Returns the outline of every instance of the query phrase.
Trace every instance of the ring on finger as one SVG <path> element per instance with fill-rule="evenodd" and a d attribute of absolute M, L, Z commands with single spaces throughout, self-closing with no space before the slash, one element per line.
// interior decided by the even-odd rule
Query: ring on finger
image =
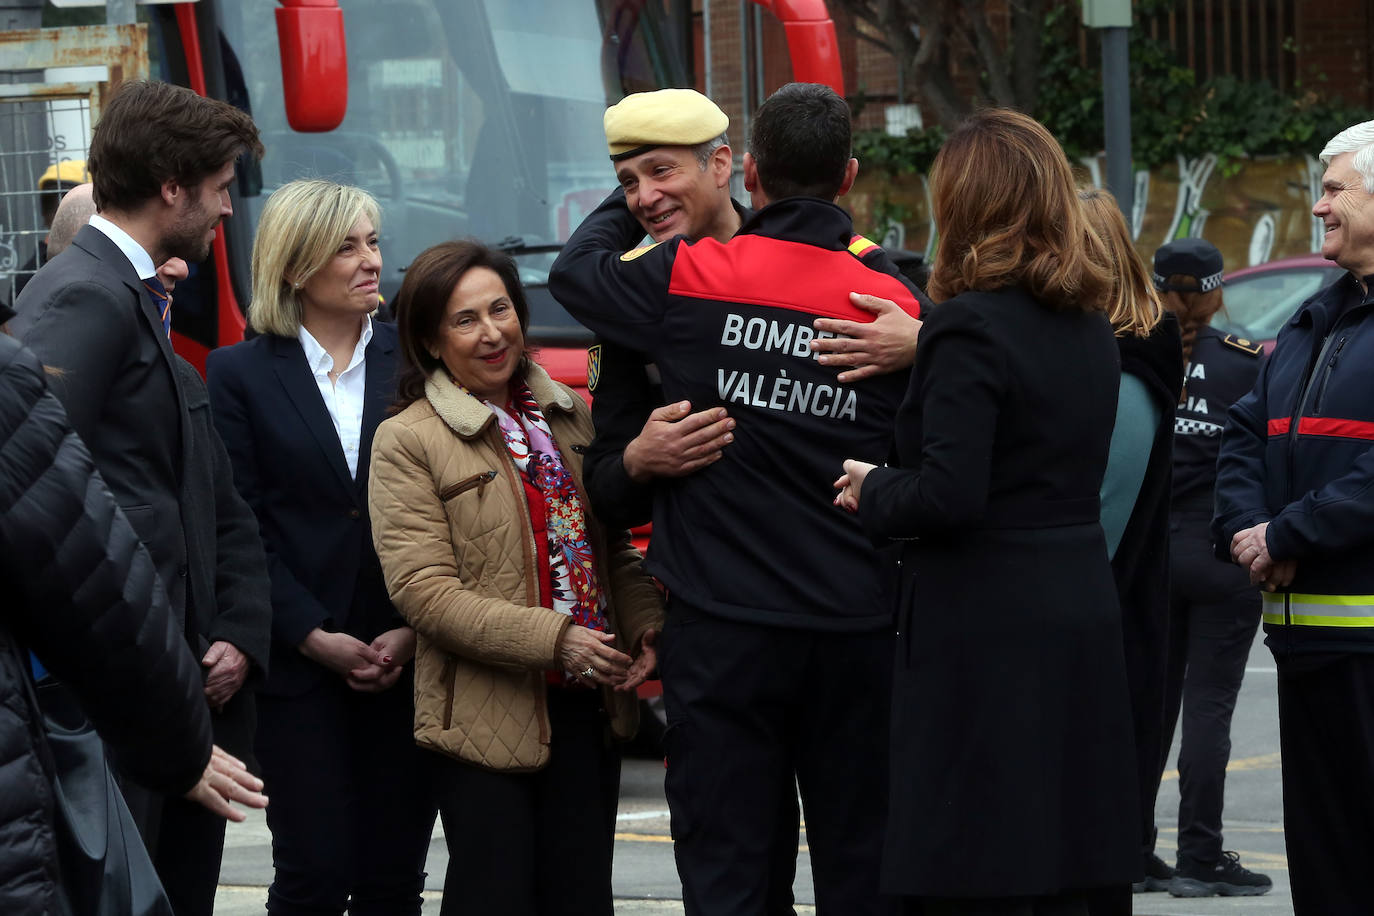
<path fill-rule="evenodd" d="M 580 672 L 578 676 L 591 679 L 595 674 L 595 668 L 589 664 L 587 668 Z"/>

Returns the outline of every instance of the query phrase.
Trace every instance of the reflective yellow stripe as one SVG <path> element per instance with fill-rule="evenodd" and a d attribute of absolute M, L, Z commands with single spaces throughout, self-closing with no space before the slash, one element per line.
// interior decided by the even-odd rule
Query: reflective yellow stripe
<path fill-rule="evenodd" d="M 1310 626 L 1351 628 L 1374 627 L 1374 595 L 1339 595 L 1262 593 L 1264 607 L 1263 622 L 1274 625 Z M 1287 602 L 1285 614 L 1285 597 Z"/>

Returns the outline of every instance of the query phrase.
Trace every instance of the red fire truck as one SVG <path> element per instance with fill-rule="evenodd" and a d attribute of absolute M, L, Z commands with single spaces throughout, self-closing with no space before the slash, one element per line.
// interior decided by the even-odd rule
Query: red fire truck
<path fill-rule="evenodd" d="M 150 75 L 229 101 L 253 114 L 268 150 L 259 168 L 241 168 L 233 218 L 225 224 L 210 259 L 178 288 L 174 325 L 176 349 L 200 365 L 209 349 L 240 340 L 249 292 L 249 259 L 255 226 L 267 194 L 285 182 L 303 176 L 328 177 L 371 190 L 382 206 L 383 297 L 395 295 L 407 263 L 425 247 L 452 237 L 473 236 L 508 249 L 519 262 L 532 307 L 530 338 L 542 346 L 542 361 L 565 382 L 584 383 L 586 334 L 546 292 L 547 271 L 563 240 L 614 184 L 601 130 L 602 110 L 629 92 L 694 84 L 692 0 L 203 0 L 181 3 L 141 0 L 138 18 L 148 25 Z M 822 0 L 757 0 L 785 24 L 795 78 L 843 87 L 834 28 Z M 26 215 L 0 212 L 0 245 L 8 228 L 29 250 L 10 242 L 14 257 L 0 260 L 0 294 L 41 259 L 31 255 L 42 229 L 28 216 L 29 233 L 14 234 Z M 0 192 L 12 212 L 50 162 L 30 151 L 28 159 L 0 170 Z M 102 24 L 118 0 L 55 0 L 58 7 L 89 7 L 90 22 Z M 49 137 L 48 159 L 77 158 L 85 139 Z M 6 7 L 30 8 L 29 26 L 45 26 L 42 0 L 0 0 L 0 28 Z M 5 64 L 9 44 L 0 43 L 0 71 L 14 68 Z M 60 9 L 62 24 L 82 14 Z"/>

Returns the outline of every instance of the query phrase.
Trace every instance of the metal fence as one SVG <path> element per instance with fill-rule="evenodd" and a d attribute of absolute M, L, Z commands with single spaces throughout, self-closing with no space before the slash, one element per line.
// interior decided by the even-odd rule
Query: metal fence
<path fill-rule="evenodd" d="M 62 193 L 74 184 L 70 170 L 58 175 L 55 168 L 61 162 L 76 160 L 84 163 L 91 126 L 91 95 L 68 83 L 62 86 L 38 86 L 34 84 L 0 85 L 0 302 L 12 303 L 30 276 L 43 265 L 46 254 L 45 237 L 52 214 Z M 41 190 L 38 182 L 49 172 L 50 182 Z"/>

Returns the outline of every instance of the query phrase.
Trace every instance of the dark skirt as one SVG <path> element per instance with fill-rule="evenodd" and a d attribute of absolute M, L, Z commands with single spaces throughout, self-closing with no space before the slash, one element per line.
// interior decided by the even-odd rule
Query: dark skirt
<path fill-rule="evenodd" d="M 893 703 L 890 818 L 886 836 L 882 889 L 888 894 L 930 897 L 1005 897 L 1046 895 L 1131 881 L 1139 864 L 1137 779 L 1119 610 L 1100 525 L 1094 524 L 1042 529 L 991 530 L 917 542 L 904 554 Z"/>

